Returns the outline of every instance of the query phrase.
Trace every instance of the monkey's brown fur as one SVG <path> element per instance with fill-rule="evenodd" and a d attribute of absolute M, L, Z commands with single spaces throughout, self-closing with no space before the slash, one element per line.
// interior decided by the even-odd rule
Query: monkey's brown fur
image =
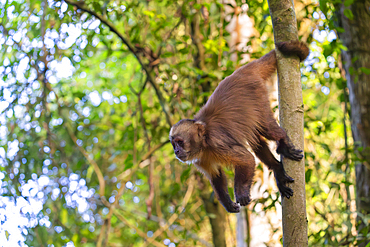
<path fill-rule="evenodd" d="M 177 158 L 184 162 L 191 162 L 208 177 L 219 200 L 228 212 L 239 212 L 239 204 L 245 207 L 250 201 L 250 188 L 252 183 L 255 167 L 255 160 L 252 154 L 247 150 L 247 143 L 259 159 L 271 169 L 273 170 L 281 195 L 290 198 L 294 193 L 286 184 L 295 181 L 286 174 L 282 163 L 275 159 L 268 147 L 265 139 L 276 141 L 278 145 L 277 153 L 294 160 L 299 160 L 303 158 L 302 151 L 294 148 L 285 132 L 277 123 L 273 116 L 268 98 L 268 94 L 265 83 L 276 71 L 276 54 L 274 49 L 261 58 L 239 68 L 231 75 L 227 77 L 220 83 L 203 108 L 195 115 L 194 119 L 185 119 L 180 121 L 171 128 L 170 137 Z M 298 41 L 282 42 L 277 44 L 277 48 L 286 55 L 297 55 L 302 61 L 309 55 L 309 49 L 305 44 Z M 234 189 L 237 204 L 233 202 L 228 194 L 226 177 L 222 169 L 222 165 L 233 165 L 235 169 Z"/>

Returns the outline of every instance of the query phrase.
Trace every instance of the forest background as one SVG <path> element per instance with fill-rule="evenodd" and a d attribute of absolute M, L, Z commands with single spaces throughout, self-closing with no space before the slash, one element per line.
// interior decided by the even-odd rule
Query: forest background
<path fill-rule="evenodd" d="M 272 173 L 261 164 L 257 164 L 251 204 L 239 215 L 227 214 L 214 197 L 209 184 L 195 169 L 176 160 L 168 140 L 169 127 L 181 118 L 191 118 L 204 103 L 220 81 L 246 62 L 260 57 L 274 48 L 272 24 L 267 1 L 197 0 L 72 1 L 0 0 L 0 75 L 0 242 L 5 246 L 264 246 L 282 246 L 280 197 Z M 307 214 L 310 246 L 358 246 L 369 238 L 369 191 L 370 183 L 369 160 L 366 147 L 370 145 L 370 115 L 362 106 L 369 106 L 370 70 L 370 1 L 317 1 L 294 1 L 300 40 L 309 44 L 311 53 L 301 67 L 304 108 L 304 120 Z M 273 112 L 277 113 L 276 83 L 268 83 Z M 232 184 L 229 192 L 233 197 Z"/>

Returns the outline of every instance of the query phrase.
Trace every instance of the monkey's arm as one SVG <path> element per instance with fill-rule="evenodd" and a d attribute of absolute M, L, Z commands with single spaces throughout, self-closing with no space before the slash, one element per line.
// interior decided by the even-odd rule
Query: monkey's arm
<path fill-rule="evenodd" d="M 245 206 L 249 204 L 251 200 L 250 195 L 250 190 L 253 180 L 254 173 L 255 169 L 255 161 L 254 157 L 246 148 L 239 146 L 234 146 L 232 150 L 234 152 L 231 157 L 231 161 L 235 168 L 234 189 L 236 201 L 238 204 L 239 202 L 241 206 Z"/>
<path fill-rule="evenodd" d="M 220 202 L 228 212 L 233 213 L 237 213 L 241 210 L 238 204 L 232 201 L 228 193 L 227 188 L 227 179 L 221 167 L 219 170 L 219 174 L 215 174 L 211 176 L 210 181 L 217 197 Z"/>

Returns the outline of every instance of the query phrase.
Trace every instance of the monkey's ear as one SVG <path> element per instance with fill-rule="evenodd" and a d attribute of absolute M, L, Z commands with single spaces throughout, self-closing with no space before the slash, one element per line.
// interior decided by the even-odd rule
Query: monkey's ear
<path fill-rule="evenodd" d="M 198 135 L 201 137 L 203 137 L 205 134 L 205 123 L 201 121 L 197 121 L 196 120 L 195 125 L 198 131 Z"/>

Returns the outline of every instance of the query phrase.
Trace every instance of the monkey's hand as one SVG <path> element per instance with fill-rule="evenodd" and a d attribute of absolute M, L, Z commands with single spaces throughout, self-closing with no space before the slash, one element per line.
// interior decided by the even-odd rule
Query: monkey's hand
<path fill-rule="evenodd" d="M 239 213 L 240 211 L 240 206 L 236 203 L 231 201 L 231 202 L 227 204 L 228 205 L 223 204 L 224 208 L 228 211 L 226 212 L 233 213 Z"/>
<path fill-rule="evenodd" d="M 248 191 L 241 191 L 238 193 L 239 192 L 235 192 L 236 202 L 240 204 L 242 206 L 247 206 L 251 201 L 251 199 Z"/>

